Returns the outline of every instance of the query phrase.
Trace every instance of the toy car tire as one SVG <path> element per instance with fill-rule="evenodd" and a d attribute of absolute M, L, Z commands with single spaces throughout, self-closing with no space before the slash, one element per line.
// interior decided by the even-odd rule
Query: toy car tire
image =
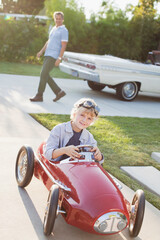
<path fill-rule="evenodd" d="M 133 213 L 131 209 L 130 219 L 129 228 L 130 236 L 132 237 L 136 237 L 139 233 L 143 220 L 145 208 L 145 199 L 144 192 L 141 190 L 137 190 L 133 198 L 132 202 L 132 206 L 134 206 L 135 207 Z"/>
<path fill-rule="evenodd" d="M 18 185 L 19 186 L 23 188 L 27 186 L 30 182 L 32 178 L 34 169 L 34 154 L 32 148 L 28 146 L 22 146 L 19 151 L 17 156 L 16 163 L 15 172 L 16 178 Z"/>
<path fill-rule="evenodd" d="M 57 211 L 59 195 L 59 187 L 57 185 L 53 185 L 50 190 L 49 193 L 47 203 L 47 205 L 44 218 L 43 230 L 45 235 L 48 236 L 51 234 L 54 226 L 55 220 L 57 215 Z"/>

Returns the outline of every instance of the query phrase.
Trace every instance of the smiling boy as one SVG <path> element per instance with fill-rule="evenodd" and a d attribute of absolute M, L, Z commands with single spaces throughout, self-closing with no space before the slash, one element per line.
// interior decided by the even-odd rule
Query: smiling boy
<path fill-rule="evenodd" d="M 86 128 L 90 126 L 97 118 L 100 110 L 94 100 L 86 98 L 82 98 L 74 104 L 74 106 L 71 112 L 71 116 L 70 117 L 71 121 L 59 124 L 53 128 L 48 139 L 46 143 L 45 156 L 48 160 L 56 161 L 60 161 L 68 157 L 72 157 L 73 159 L 81 157 L 78 151 L 78 145 L 92 145 L 93 147 L 92 151 L 96 153 L 94 153 L 95 160 L 101 161 L 103 157 L 98 147 L 97 148 L 97 143 L 93 136 Z"/>

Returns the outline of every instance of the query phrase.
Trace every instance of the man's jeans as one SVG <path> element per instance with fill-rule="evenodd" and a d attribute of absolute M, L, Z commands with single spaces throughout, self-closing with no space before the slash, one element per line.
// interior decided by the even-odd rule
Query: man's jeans
<path fill-rule="evenodd" d="M 54 67 L 55 67 L 55 61 L 57 60 L 49 56 L 46 56 L 44 60 L 43 66 L 41 72 L 40 76 L 40 80 L 38 89 L 38 93 L 43 95 L 44 90 L 45 92 L 46 84 L 48 83 L 53 92 L 57 95 L 61 90 L 55 82 L 51 77 L 49 74 Z"/>

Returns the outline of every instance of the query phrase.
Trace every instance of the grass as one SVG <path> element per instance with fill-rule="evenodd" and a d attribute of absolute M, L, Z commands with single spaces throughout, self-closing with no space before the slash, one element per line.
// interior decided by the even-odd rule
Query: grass
<path fill-rule="evenodd" d="M 93 125 L 89 127 L 90 132 L 93 134 L 98 143 L 100 149 L 104 156 L 105 161 L 103 167 L 117 178 L 124 183 L 129 187 L 135 191 L 140 188 L 144 190 L 146 198 L 153 205 L 160 210 L 160 198 L 156 195 L 150 192 L 142 186 L 136 181 L 132 179 L 119 168 L 122 166 L 152 166 L 160 170 L 160 164 L 155 161 L 151 158 L 151 153 L 156 152 L 160 150 L 160 119 L 151 119 L 128 117 L 100 117 Z M 30 114 L 34 118 L 48 129 L 51 130 L 56 124 L 64 122 L 70 119 L 69 115 L 40 114 Z M 149 178 L 154 176 L 148 176 Z"/>
<path fill-rule="evenodd" d="M 40 76 L 40 72 L 42 67 L 42 65 L 31 64 L 25 63 L 18 63 L 4 62 L 0 62 L 0 73 L 7 74 L 21 75 L 32 76 Z M 52 70 L 51 74 L 52 78 L 54 76 L 56 78 L 70 78 L 71 80 L 72 76 L 69 75 L 60 71 L 57 67 Z M 75 80 L 75 77 L 72 78 L 74 78 Z"/>

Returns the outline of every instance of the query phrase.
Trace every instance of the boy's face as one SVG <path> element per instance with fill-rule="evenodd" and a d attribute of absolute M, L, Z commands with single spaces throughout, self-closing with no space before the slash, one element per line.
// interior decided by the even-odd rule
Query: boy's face
<path fill-rule="evenodd" d="M 91 124 L 94 120 L 94 119 L 91 113 L 90 112 L 86 112 L 86 109 L 82 109 L 84 108 L 80 109 L 75 114 L 73 121 L 76 127 L 80 130 L 84 129 L 91 125 Z"/>

